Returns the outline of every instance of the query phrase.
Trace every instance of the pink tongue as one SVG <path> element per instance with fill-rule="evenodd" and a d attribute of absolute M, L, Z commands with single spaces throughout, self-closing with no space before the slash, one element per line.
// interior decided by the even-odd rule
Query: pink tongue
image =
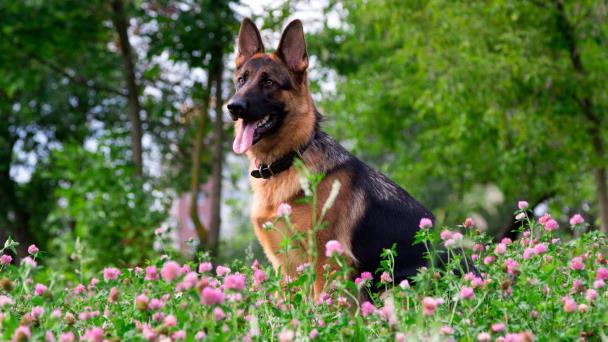
<path fill-rule="evenodd" d="M 255 130 L 256 122 L 248 123 L 242 122 L 240 129 L 236 133 L 235 139 L 233 143 L 233 151 L 238 154 L 241 154 L 245 152 L 252 146 L 253 140 L 253 135 Z"/>

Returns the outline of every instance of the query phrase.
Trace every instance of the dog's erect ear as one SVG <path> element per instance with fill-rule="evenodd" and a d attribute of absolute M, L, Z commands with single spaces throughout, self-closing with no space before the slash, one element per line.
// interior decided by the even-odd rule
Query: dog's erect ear
<path fill-rule="evenodd" d="M 260 33 L 254 22 L 250 18 L 246 18 L 242 21 L 239 33 L 236 60 L 236 66 L 238 70 L 249 58 L 258 53 L 264 53 L 264 48 Z"/>
<path fill-rule="evenodd" d="M 283 33 L 277 50 L 277 54 L 283 61 L 287 65 L 289 69 L 297 73 L 302 73 L 308 68 L 308 59 L 302 22 L 296 19 L 288 24 Z"/>

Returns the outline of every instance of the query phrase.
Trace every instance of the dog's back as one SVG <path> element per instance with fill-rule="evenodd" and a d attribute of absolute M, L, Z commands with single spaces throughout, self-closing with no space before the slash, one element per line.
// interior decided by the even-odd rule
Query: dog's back
<path fill-rule="evenodd" d="M 350 208 L 354 211 L 362 210 L 357 214 L 358 218 L 349 228 L 350 241 L 350 249 L 355 260 L 354 265 L 358 272 L 368 271 L 378 276 L 375 271 L 380 267 L 380 257 L 383 249 L 390 249 L 395 243 L 397 255 L 395 259 L 394 279 L 396 282 L 411 277 L 416 274 L 418 268 L 426 265 L 426 260 L 422 257 L 425 250 L 422 244 L 413 244 L 420 220 L 424 218 L 434 219 L 433 214 L 408 193 L 384 175 L 369 166 L 351 154 L 325 133 L 319 130 L 316 134 L 309 148 L 304 155 L 304 160 L 325 160 L 325 163 L 313 166 L 317 171 L 326 173 L 327 177 L 336 172 L 344 172 L 350 176 L 349 188 L 341 190 L 352 192 L 360 203 L 356 203 L 361 209 Z M 344 212 L 346 216 L 354 212 Z"/>

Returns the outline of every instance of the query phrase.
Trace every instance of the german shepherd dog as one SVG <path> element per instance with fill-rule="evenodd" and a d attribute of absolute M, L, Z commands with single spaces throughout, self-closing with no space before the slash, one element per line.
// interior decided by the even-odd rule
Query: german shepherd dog
<path fill-rule="evenodd" d="M 328 225 L 316 234 L 318 256 L 315 263 L 316 280 L 313 287 L 317 298 L 324 288 L 323 271 L 328 259 L 325 255 L 325 245 L 330 239 L 340 242 L 351 265 L 359 273 L 365 271 L 374 273 L 374 283 L 378 283 L 381 252 L 395 244 L 397 253 L 393 278 L 397 282 L 414 276 L 419 268 L 426 265 L 423 244 L 412 245 L 422 217 L 434 220 L 432 213 L 392 181 L 348 152 L 320 128 L 322 117 L 315 107 L 308 86 L 307 76 L 308 58 L 302 22 L 294 19 L 285 29 L 275 53 L 266 54 L 258 29 L 248 17 L 242 21 L 238 39 L 238 49 L 234 77 L 236 92 L 226 105 L 235 124 L 234 152 L 238 154 L 246 153 L 250 161 L 251 185 L 253 192 L 251 219 L 257 237 L 274 268 L 281 269 L 289 275 L 294 275 L 297 266 L 307 261 L 303 252 L 290 252 L 288 256 L 278 252 L 282 236 L 276 230 L 263 230 L 263 224 L 276 218 L 279 205 L 286 202 L 292 206 L 291 221 L 295 229 L 304 232 L 311 229 L 312 206 L 299 201 L 304 195 L 297 173 L 292 164 L 295 158 L 300 158 L 305 166 L 314 172 L 326 174 L 318 188 L 319 210 L 329 195 L 333 181 L 339 180 L 341 187 L 333 205 L 326 215 Z"/>

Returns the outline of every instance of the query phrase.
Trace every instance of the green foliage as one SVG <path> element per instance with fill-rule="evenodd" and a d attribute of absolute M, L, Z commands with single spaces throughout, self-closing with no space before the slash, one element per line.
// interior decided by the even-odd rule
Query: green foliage
<path fill-rule="evenodd" d="M 165 208 L 168 204 L 167 199 L 157 197 L 161 193 L 154 190 L 154 184 L 135 176 L 131 167 L 125 162 L 115 157 L 124 154 L 124 149 L 102 145 L 95 151 L 89 151 L 75 145 L 65 145 L 62 150 L 55 151 L 51 156 L 49 177 L 55 179 L 59 185 L 53 195 L 53 202 L 58 204 L 50 213 L 43 228 L 49 231 L 54 238 L 49 248 L 54 251 L 52 263 L 57 268 L 69 267 L 75 253 L 77 243 L 81 244 L 83 253 L 80 257 L 88 269 L 97 270 L 107 264 L 124 265 L 136 265 L 155 254 L 153 247 L 154 230 L 165 218 Z"/>
<path fill-rule="evenodd" d="M 45 247 L 49 237 L 48 232 L 41 229 L 48 214 L 55 205 L 51 197 L 58 183 L 44 175 L 49 155 L 64 143 L 84 144 L 86 139 L 96 134 L 100 127 L 125 131 L 120 122 L 123 117 L 116 109 L 125 103 L 115 83 L 120 82 L 119 57 L 107 47 L 113 38 L 112 33 L 107 27 L 108 9 L 103 1 L 20 1 L 0 3 L 0 72 L 3 76 L 0 83 L 0 235 L 10 232 L 18 236 L 25 242 L 36 242 Z M 24 179 L 18 179 L 21 174 L 30 175 Z"/>
<path fill-rule="evenodd" d="M 213 56 L 218 50 L 228 53 L 232 52 L 235 33 L 238 29 L 238 23 L 230 6 L 233 1 L 216 1 L 206 0 L 194 2 L 186 1 L 165 0 L 147 4 L 142 18 L 148 22 L 153 22 L 159 26 L 158 30 L 150 32 L 148 36 L 151 40 L 151 45 L 148 52 L 150 56 L 159 55 L 164 52 L 169 52 L 171 60 L 188 62 L 189 67 L 197 67 L 208 69 L 211 63 L 217 63 Z"/>
<path fill-rule="evenodd" d="M 74 248 L 75 238 L 82 232 L 81 244 L 95 249 L 96 266 L 118 257 L 117 262 L 128 264 L 146 257 L 148 250 L 137 256 L 143 246 L 149 246 L 151 231 L 162 216 L 157 212 L 150 213 L 150 207 L 161 195 L 150 195 L 151 187 L 169 194 L 180 193 L 187 187 L 196 114 L 201 110 L 201 98 L 206 86 L 199 81 L 177 80 L 172 74 L 178 69 L 190 77 L 194 72 L 205 77 L 209 69 L 222 63 L 221 55 L 233 49 L 234 36 L 238 29 L 231 1 L 123 1 L 129 26 L 136 80 L 139 86 L 144 137 L 145 173 L 141 179 L 133 176 L 127 161 L 130 153 L 129 121 L 123 68 L 111 3 L 106 1 L 80 1 L 64 0 L 0 2 L 0 106 L 0 239 L 12 234 L 28 244 L 34 242 L 46 249 L 58 249 L 47 243 L 58 236 L 68 245 L 62 246 L 61 258 L 67 258 Z M 112 195 L 89 204 L 81 196 L 91 196 L 96 185 L 90 177 L 100 171 L 101 194 L 105 191 Z M 107 136 L 109 152 L 88 154 L 82 147 L 87 143 L 98 143 Z M 204 156 L 200 173 L 204 180 L 211 167 L 211 159 Z M 77 155 L 88 163 L 81 175 L 77 165 L 68 161 Z M 98 224 L 110 219 L 112 228 L 107 233 Z M 92 238 L 99 233 L 110 239 L 100 244 Z M 70 197 L 70 209 L 56 199 Z M 65 185 L 74 183 L 79 187 L 71 192 Z M 132 241 L 138 239 L 142 242 L 137 249 Z M 124 237 L 116 235 L 122 230 L 128 232 Z M 90 247 L 91 241 L 101 247 Z M 165 208 L 165 203 L 154 206 Z M 61 174 L 70 169 L 70 175 Z"/>
<path fill-rule="evenodd" d="M 142 27 L 147 28 L 140 33 L 149 43 L 145 58 L 150 67 L 146 76 L 152 85 L 162 91 L 162 99 L 149 99 L 146 105 L 149 109 L 148 131 L 156 142 L 165 163 L 171 166 L 163 176 L 172 184 L 168 185 L 180 191 L 188 191 L 189 178 L 192 162 L 192 155 L 190 151 L 203 107 L 211 107 L 209 103 L 205 103 L 205 93 L 210 90 L 209 76 L 225 64 L 224 57 L 233 51 L 235 37 L 238 32 L 238 22 L 231 7 L 232 1 L 186 1 L 166 0 L 145 3 L 136 13 Z M 186 66 L 190 77 L 195 72 L 205 71 L 202 76 L 181 83 L 169 80 L 174 76 L 165 70 L 168 62 Z M 201 172 L 202 183 L 208 178 L 212 162 L 209 148 L 204 148 L 203 152 Z M 212 126 L 210 116 L 206 113 L 205 137 L 211 137 Z M 205 146 L 211 145 L 211 138 L 206 138 Z M 230 78 L 227 73 L 224 78 Z"/>
<path fill-rule="evenodd" d="M 582 95 L 591 98 L 603 122 L 599 129 L 606 137 L 605 124 L 608 97 L 604 89 L 608 74 L 608 50 L 606 4 L 602 1 L 582 1 L 566 2 L 565 14 L 572 24 L 580 55 L 589 72 L 583 77 L 572 67 L 564 29 L 560 25 L 559 12 L 552 1 L 382 1 L 363 1 L 335 2 L 328 10 L 343 11 L 345 18 L 339 28 L 328 26 L 308 39 L 309 45 L 324 66 L 337 71 L 335 95 L 323 96 L 322 108 L 332 132 L 367 160 L 379 167 L 436 210 L 439 218 L 450 221 L 476 210 L 490 220 L 490 227 L 502 226 L 510 215 L 507 205 L 519 198 L 529 198 L 533 204 L 550 197 L 558 208 L 565 206 L 579 208 L 596 194 L 590 172 L 593 167 L 606 164 L 606 157 L 596 155 L 592 148 L 590 130 L 597 125 L 585 116 L 579 104 Z M 505 197 L 495 208 L 484 208 L 487 200 L 478 197 L 470 200 L 477 188 L 495 184 Z"/>

